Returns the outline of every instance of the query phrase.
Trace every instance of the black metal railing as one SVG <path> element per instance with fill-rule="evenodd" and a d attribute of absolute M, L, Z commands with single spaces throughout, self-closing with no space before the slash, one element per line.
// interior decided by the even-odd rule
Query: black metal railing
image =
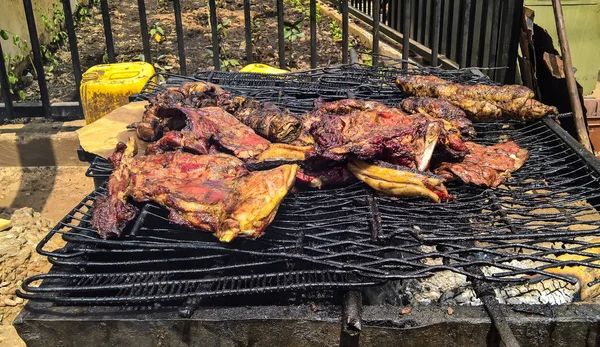
<path fill-rule="evenodd" d="M 510 83 L 514 81 L 516 65 L 519 20 L 524 0 L 351 0 L 350 12 L 374 27 L 374 41 L 379 40 L 377 35 L 380 30 L 393 40 L 403 44 L 404 57 L 406 57 L 409 49 L 427 59 L 431 65 L 449 68 L 468 67 L 506 67 L 506 69 L 492 69 L 487 71 L 488 75 L 497 82 Z M 373 44 L 373 52 L 377 52 L 377 45 Z M 372 14 L 379 13 L 378 17 Z"/>
<path fill-rule="evenodd" d="M 384 0 L 380 2 L 371 0 L 351 0 L 351 7 L 347 0 L 334 1 L 342 15 L 342 63 L 348 63 L 349 57 L 349 15 L 352 14 L 372 24 L 373 44 L 373 64 L 378 65 L 380 32 L 403 43 L 403 57 L 409 57 L 409 50 L 429 59 L 431 64 L 452 68 L 469 65 L 480 66 L 509 66 L 508 70 L 491 70 L 489 75 L 496 80 L 505 82 L 514 72 L 516 65 L 516 51 L 517 39 L 513 36 L 517 15 L 523 0 L 486 0 L 482 1 L 460 0 Z M 83 118 L 80 102 L 50 103 L 37 30 L 31 0 L 23 0 L 31 43 L 34 69 L 37 73 L 41 103 L 13 103 L 10 94 L 4 56 L 0 53 L 0 79 L 5 104 L 0 104 L 0 120 L 27 117 L 43 117 L 57 119 Z M 69 0 L 61 0 L 65 14 L 65 23 L 72 60 L 76 88 L 78 92 L 82 75 L 71 5 Z M 187 76 L 186 53 L 184 45 L 184 29 L 180 0 L 173 0 L 179 64 L 179 73 Z M 108 62 L 112 63 L 116 61 L 108 0 L 100 0 L 100 4 Z M 213 54 L 213 63 L 215 70 L 220 70 L 219 39 L 217 20 L 217 9 L 215 0 L 208 0 Z M 137 0 L 144 58 L 146 62 L 152 63 L 150 40 L 148 29 L 145 0 Z M 317 0 L 309 0 L 311 68 L 317 68 Z M 285 68 L 284 7 L 283 0 L 276 0 L 278 24 L 278 47 L 280 68 Z M 243 0 L 246 55 L 246 63 L 252 63 L 251 0 Z M 464 9 L 470 16 L 457 16 Z M 373 21 L 372 13 L 380 13 Z M 425 45 L 432 47 L 429 51 Z"/>

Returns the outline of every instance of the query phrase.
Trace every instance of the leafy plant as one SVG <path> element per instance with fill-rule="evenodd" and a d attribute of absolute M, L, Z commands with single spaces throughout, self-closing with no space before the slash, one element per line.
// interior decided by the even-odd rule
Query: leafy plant
<path fill-rule="evenodd" d="M 226 38 L 227 36 L 227 29 L 231 26 L 231 22 L 229 19 L 225 18 L 217 25 L 217 32 L 223 36 L 223 38 Z"/>
<path fill-rule="evenodd" d="M 297 21 L 292 23 L 287 21 L 284 22 L 284 38 L 292 42 L 300 38 L 304 37 L 304 34 L 302 30 L 304 23 L 304 19 L 301 19 Z"/>
<path fill-rule="evenodd" d="M 333 40 L 337 42 L 342 40 L 342 33 L 341 29 L 339 25 L 336 21 L 332 21 L 330 24 L 330 34 Z"/>
<path fill-rule="evenodd" d="M 230 68 L 233 68 L 241 65 L 239 61 L 236 59 L 231 58 L 229 59 L 225 59 L 221 60 L 221 70 L 224 71 L 229 71 Z"/>
<path fill-rule="evenodd" d="M 28 46 L 27 42 L 17 35 L 7 30 L 0 29 L 0 39 L 8 41 L 11 34 L 13 44 L 19 49 L 19 53 L 12 58 L 5 53 L 3 55 L 5 62 L 7 62 L 8 69 L 7 73 L 9 85 L 9 90 L 11 94 L 18 96 L 21 101 L 24 101 L 26 96 L 24 90 L 17 90 L 16 88 L 19 80 L 16 74 L 17 65 L 28 57 L 31 61 L 31 56 L 29 53 Z"/>
<path fill-rule="evenodd" d="M 169 0 L 158 0 L 158 6 L 164 8 L 170 7 L 169 6 Z"/>
<path fill-rule="evenodd" d="M 157 21 L 151 26 L 150 35 L 154 38 L 157 43 L 162 43 L 165 39 L 165 34 L 164 30 L 160 25 L 160 21 Z"/>

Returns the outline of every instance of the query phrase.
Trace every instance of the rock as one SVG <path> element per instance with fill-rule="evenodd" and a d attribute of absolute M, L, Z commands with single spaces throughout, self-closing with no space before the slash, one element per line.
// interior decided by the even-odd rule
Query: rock
<path fill-rule="evenodd" d="M 18 297 L 15 299 L 15 302 L 18 304 L 22 304 L 24 301 L 22 298 Z"/>
<path fill-rule="evenodd" d="M 13 307 L 17 305 L 16 301 L 8 298 L 7 297 L 4 301 L 4 304 L 7 306 Z"/>
<path fill-rule="evenodd" d="M 6 306 L 3 300 L 1 300 L 0 303 L 0 307 L 5 307 Z"/>
<path fill-rule="evenodd" d="M 11 273 L 7 275 L 6 280 L 11 282 L 14 281 L 16 277 L 14 272 L 11 272 Z"/>
<path fill-rule="evenodd" d="M 3 287 L 5 287 L 9 285 L 11 283 L 7 281 L 4 281 L 0 283 L 0 288 Z"/>
<path fill-rule="evenodd" d="M 10 289 L 9 287 L 2 287 L 4 288 L 0 288 L 0 295 L 4 295 L 8 294 L 8 293 Z"/>

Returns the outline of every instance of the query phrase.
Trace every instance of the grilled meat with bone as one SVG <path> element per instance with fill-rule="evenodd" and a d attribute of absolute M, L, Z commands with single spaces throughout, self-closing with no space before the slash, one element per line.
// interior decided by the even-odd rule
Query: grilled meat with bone
<path fill-rule="evenodd" d="M 476 136 L 476 132 L 471 121 L 467 119 L 464 111 L 456 106 L 443 99 L 439 99 L 427 97 L 411 97 L 402 101 L 400 105 L 404 110 L 410 113 L 423 113 L 433 117 L 442 119 L 450 123 L 452 127 L 458 129 L 465 140 L 474 139 Z"/>
<path fill-rule="evenodd" d="M 155 141 L 162 137 L 164 133 L 173 130 L 179 130 L 184 126 L 183 119 L 163 110 L 180 107 L 191 108 L 201 108 L 213 106 L 221 107 L 260 135 L 274 142 L 289 143 L 295 140 L 303 129 L 301 120 L 293 116 L 289 111 L 283 110 L 271 103 L 261 103 L 257 101 L 239 96 L 232 98 L 230 94 L 221 88 L 211 83 L 203 82 L 189 82 L 178 88 L 168 88 L 160 92 L 154 97 L 150 99 L 145 111 L 141 122 L 135 124 L 139 138 L 146 141 Z"/>
<path fill-rule="evenodd" d="M 184 149 L 199 154 L 208 154 L 209 142 L 214 142 L 224 149 L 231 152 L 237 157 L 243 159 L 248 159 L 264 151 L 271 144 L 267 140 L 257 135 L 248 127 L 244 125 L 229 113 L 219 107 L 207 107 L 199 109 L 194 109 L 178 107 L 158 109 L 158 116 L 163 112 L 171 114 L 180 113 L 177 117 L 185 120 L 185 125 L 181 131 L 174 130 L 166 133 L 162 138 L 148 147 L 147 154 L 157 153 L 179 149 Z"/>
<path fill-rule="evenodd" d="M 184 126 L 183 120 L 179 117 L 171 118 L 178 115 L 163 112 L 157 115 L 158 110 L 175 107 L 198 108 L 210 106 L 217 106 L 229 109 L 231 103 L 229 94 L 218 86 L 211 83 L 201 82 L 192 82 L 184 84 L 180 88 L 171 87 L 160 92 L 154 97 L 150 99 L 143 116 L 141 122 L 134 124 L 139 138 L 146 141 L 155 141 L 162 137 L 165 132 L 179 129 Z"/>
<path fill-rule="evenodd" d="M 220 241 L 228 242 L 237 237 L 259 237 L 274 217 L 280 203 L 294 183 L 297 165 L 284 165 L 267 171 L 251 172 L 246 170 L 242 161 L 230 155 L 225 154 L 207 155 L 196 155 L 179 151 L 156 154 L 133 158 L 135 143 L 132 138 L 128 145 L 120 143 L 110 159 L 115 169 L 108 180 L 108 195 L 97 200 L 92 217 L 92 224 L 103 238 L 118 236 L 129 221 L 135 217 L 136 211 L 128 202 L 128 198 L 140 202 L 152 201 L 165 207 L 170 211 L 169 218 L 171 222 L 197 228 L 214 233 Z"/>
<path fill-rule="evenodd" d="M 519 170 L 529 157 L 529 152 L 521 148 L 513 141 L 509 141 L 491 146 L 485 146 L 471 142 L 465 142 L 470 151 L 461 162 L 446 162 L 442 163 L 434 169 L 435 173 L 449 180 L 456 178 L 460 179 L 465 183 L 479 186 L 494 187 L 501 185 L 511 173 Z"/>
<path fill-rule="evenodd" d="M 431 157 L 436 146 L 447 147 L 449 151 L 459 156 L 466 150 L 461 140 L 459 130 L 452 131 L 450 123 L 424 114 L 409 115 L 396 108 L 391 108 L 379 103 L 371 101 L 361 101 L 348 99 L 321 105 L 315 112 L 319 114 L 320 120 L 313 122 L 310 131 L 317 145 L 316 152 L 323 157 L 338 161 L 346 159 L 349 155 L 353 155 L 360 159 L 375 159 L 384 160 L 394 164 L 424 171 L 428 168 Z"/>
<path fill-rule="evenodd" d="M 463 85 L 447 81 L 436 76 L 416 75 L 402 75 L 396 78 L 397 85 L 405 94 L 426 97 L 434 97 L 444 99 L 463 109 L 471 120 L 484 121 L 503 119 L 509 119 L 528 120 L 540 118 L 549 114 L 558 114 L 557 109 L 534 100 L 534 93 L 526 87 L 517 85 L 496 86 L 480 85 Z"/>

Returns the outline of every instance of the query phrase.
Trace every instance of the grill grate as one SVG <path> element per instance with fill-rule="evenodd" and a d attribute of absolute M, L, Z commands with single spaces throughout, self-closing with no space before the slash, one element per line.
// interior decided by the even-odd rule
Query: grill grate
<path fill-rule="evenodd" d="M 24 283 L 23 297 L 73 303 L 133 303 L 276 291 L 350 287 L 375 284 L 383 281 L 427 277 L 436 272 L 448 270 L 481 280 L 496 282 L 500 285 L 524 281 L 532 276 L 552 277 L 571 283 L 574 279 L 555 269 L 578 265 L 598 269 L 597 239 L 600 217 L 598 213 L 600 176 L 597 163 L 588 161 L 564 140 L 566 134 L 550 118 L 534 123 L 476 123 L 479 143 L 492 144 L 502 140 L 513 140 L 532 152 L 528 163 L 500 188 L 486 189 L 450 183 L 447 189 L 458 198 L 448 203 L 436 204 L 417 199 L 403 200 L 378 195 L 360 182 L 346 188 L 300 192 L 286 197 L 275 219 L 262 238 L 255 241 L 237 240 L 229 244 L 218 243 L 212 235 L 169 224 L 165 210 L 152 204 L 143 205 L 139 216 L 119 240 L 101 240 L 89 225 L 90 211 L 97 196 L 106 192 L 103 186 L 87 197 L 51 231 L 38 247 L 39 252 L 48 256 L 60 272 L 32 277 Z M 308 88 L 288 88 L 287 79 L 260 77 L 256 83 L 245 74 L 197 73 L 196 78 L 217 81 L 233 93 L 270 101 L 298 112 L 310 111 L 314 97 L 374 99 L 393 105 L 405 96 L 392 84 L 396 71 L 344 66 L 316 71 L 309 77 L 295 74 Z M 426 69 L 418 72 L 442 74 L 446 78 L 465 83 L 489 81 L 464 70 L 448 72 Z M 93 177 L 108 177 L 111 167 L 105 160 L 97 158 L 87 173 Z M 44 251 L 45 242 L 59 233 L 69 243 L 66 248 L 56 251 Z M 143 90 L 146 97 L 162 87 L 149 85 Z M 319 90 L 321 84 L 335 85 L 338 80 L 343 87 Z M 30 283 L 44 279 L 44 285 L 36 289 Z M 84 273 L 72 274 L 73 268 L 81 269 Z"/>

